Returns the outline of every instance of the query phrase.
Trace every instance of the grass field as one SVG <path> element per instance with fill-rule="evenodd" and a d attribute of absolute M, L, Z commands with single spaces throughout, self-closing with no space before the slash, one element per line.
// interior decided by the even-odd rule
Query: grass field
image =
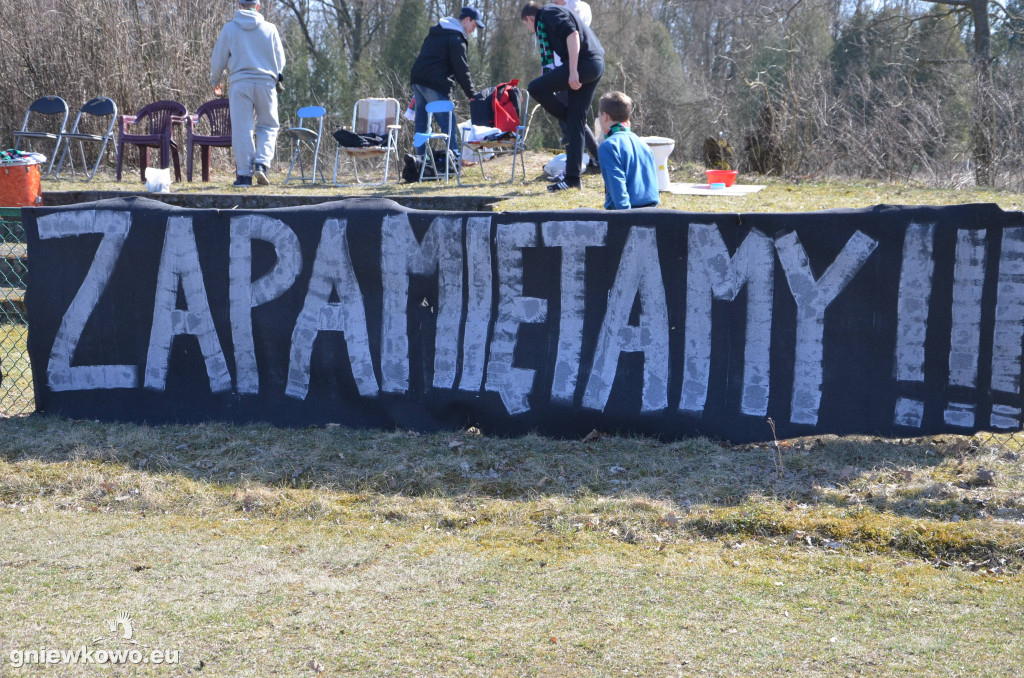
<path fill-rule="evenodd" d="M 1024 663 L 1024 466 L 1020 439 L 982 435 L 900 440 L 828 436 L 740 446 L 702 439 L 674 442 L 594 435 L 583 440 L 497 439 L 466 431 L 427 435 L 404 431 L 358 431 L 336 427 L 281 430 L 265 426 L 148 427 L 18 416 L 0 422 L 0 675 L 92 676 L 110 668 L 89 664 L 32 665 L 32 652 L 59 650 L 173 652 L 176 663 L 121 666 L 126 675 L 293 676 L 1020 676 Z M 1007 209 L 1021 209 L 1021 195 L 852 183 L 772 182 L 765 191 L 743 199 L 668 198 L 669 206 L 694 211 L 791 211 L 888 203 L 996 202 Z M 590 176 L 582 193 L 551 198 L 539 182 L 512 186 L 502 210 L 600 206 L 600 178 Z M 132 638 L 115 625 L 119 612 L 130 616 Z"/>
<path fill-rule="evenodd" d="M 583 190 L 548 194 L 542 168 L 555 152 L 542 151 L 526 153 L 526 182 L 517 167 L 515 182 L 509 184 L 511 160 L 504 156 L 485 162 L 487 180 L 482 179 L 479 167 L 466 168 L 461 187 L 453 178 L 451 182 L 397 183 L 396 168 L 391 169 L 391 181 L 385 186 L 359 186 L 335 187 L 321 183 L 304 185 L 294 180 L 285 186 L 287 164 L 279 165 L 271 175 L 272 186 L 235 188 L 230 185 L 235 176 L 223 166 L 216 167 L 208 184 L 200 181 L 172 183 L 171 191 L 177 193 L 271 194 L 386 197 L 396 195 L 483 195 L 498 197 L 497 209 L 509 211 L 584 208 L 602 209 L 604 200 L 603 184 L 600 174 L 588 173 L 583 178 Z M 936 205 L 972 203 L 995 203 L 1007 210 L 1024 210 L 1024 195 L 991 189 L 946 187 L 934 188 L 919 184 L 894 184 L 875 181 L 811 180 L 796 178 L 776 178 L 740 174 L 738 183 L 766 185 L 764 190 L 744 197 L 661 195 L 661 207 L 694 212 L 800 212 L 824 209 L 865 207 L 879 204 Z M 101 173 L 95 180 L 87 182 L 72 179 L 43 182 L 44 200 L 46 191 L 94 190 L 145 191 L 136 171 L 126 171 L 122 182 L 115 182 L 111 172 Z M 671 181 L 683 183 L 706 183 L 703 167 L 692 163 L 671 166 Z M 339 174 L 339 183 L 353 181 L 349 165 L 348 175 Z M 330 183 L 333 166 L 332 155 L 326 175 Z M 366 179 L 380 175 L 365 174 Z"/>
<path fill-rule="evenodd" d="M 199 670 L 211 675 L 315 675 L 422 676 L 635 675 L 1019 675 L 1023 636 L 1024 462 L 1005 440 L 961 438 L 895 441 L 826 438 L 788 441 L 782 447 L 782 472 L 770 446 L 732 447 L 700 439 L 671 444 L 623 437 L 564 442 L 540 438 L 492 439 L 466 432 L 441 435 L 334 429 L 281 431 L 266 427 L 141 427 L 38 418 L 6 420 L 0 475 L 0 515 L 6 530 L 0 550 L 5 676 L 36 673 L 11 666 L 11 652 L 30 648 L 135 647 L 179 650 L 181 666 L 135 666 L 140 676 Z M 105 626 L 120 610 L 131 614 L 139 646 L 127 645 Z M 60 667 L 59 675 L 90 675 L 95 666 Z"/>

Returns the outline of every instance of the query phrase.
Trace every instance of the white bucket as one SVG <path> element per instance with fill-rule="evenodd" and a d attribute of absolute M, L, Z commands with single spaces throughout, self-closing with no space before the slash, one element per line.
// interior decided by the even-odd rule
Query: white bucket
<path fill-rule="evenodd" d="M 674 149 L 675 143 L 673 139 L 664 137 L 654 136 L 639 137 L 652 151 L 656 162 L 659 191 L 667 191 L 669 188 L 670 180 L 668 168 L 668 161 L 670 156 Z"/>

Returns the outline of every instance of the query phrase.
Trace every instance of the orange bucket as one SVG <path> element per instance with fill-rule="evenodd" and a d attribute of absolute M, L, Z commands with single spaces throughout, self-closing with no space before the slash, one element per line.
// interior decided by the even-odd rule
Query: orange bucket
<path fill-rule="evenodd" d="M 707 179 L 709 185 L 718 183 L 722 183 L 727 187 L 731 187 L 734 183 L 739 172 L 735 170 L 706 170 Z"/>
<path fill-rule="evenodd" d="M 41 177 L 38 163 L 29 165 L 12 165 L 8 166 L 0 165 L 0 207 L 15 207 L 34 206 L 42 204 L 41 189 Z"/>

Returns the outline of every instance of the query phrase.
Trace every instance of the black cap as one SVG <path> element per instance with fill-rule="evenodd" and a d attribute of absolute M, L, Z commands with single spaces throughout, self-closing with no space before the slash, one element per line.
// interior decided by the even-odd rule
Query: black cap
<path fill-rule="evenodd" d="M 466 6 L 461 11 L 458 18 L 460 19 L 469 18 L 473 19 L 480 28 L 487 28 L 481 19 L 481 14 L 477 8 L 473 6 Z"/>

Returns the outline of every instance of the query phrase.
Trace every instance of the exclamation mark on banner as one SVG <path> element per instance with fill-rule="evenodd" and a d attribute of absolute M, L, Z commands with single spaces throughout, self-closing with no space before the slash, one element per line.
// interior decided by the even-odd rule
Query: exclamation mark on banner
<path fill-rule="evenodd" d="M 998 276 L 992 364 L 992 389 L 997 399 L 1000 392 L 1010 394 L 1009 404 L 993 403 L 990 424 L 995 429 L 1019 429 L 1021 424 L 1020 389 L 1022 338 L 1024 334 L 1024 228 L 1007 228 L 1003 232 Z"/>
<path fill-rule="evenodd" d="M 986 263 L 985 230 L 965 230 L 958 231 L 955 259 L 952 306 L 952 324 L 949 360 L 949 384 L 954 387 L 975 388 L 978 374 L 982 294 Z M 944 416 L 945 423 L 951 426 L 970 428 L 975 426 L 975 403 L 951 402 L 947 406 Z"/>
<path fill-rule="evenodd" d="M 905 237 L 899 287 L 895 374 L 897 381 L 923 383 L 924 377 L 925 341 L 934 267 L 933 252 L 934 224 L 912 224 L 908 227 Z M 924 402 L 917 398 L 902 396 L 897 399 L 894 415 L 894 425 L 920 429 L 923 415 Z"/>

